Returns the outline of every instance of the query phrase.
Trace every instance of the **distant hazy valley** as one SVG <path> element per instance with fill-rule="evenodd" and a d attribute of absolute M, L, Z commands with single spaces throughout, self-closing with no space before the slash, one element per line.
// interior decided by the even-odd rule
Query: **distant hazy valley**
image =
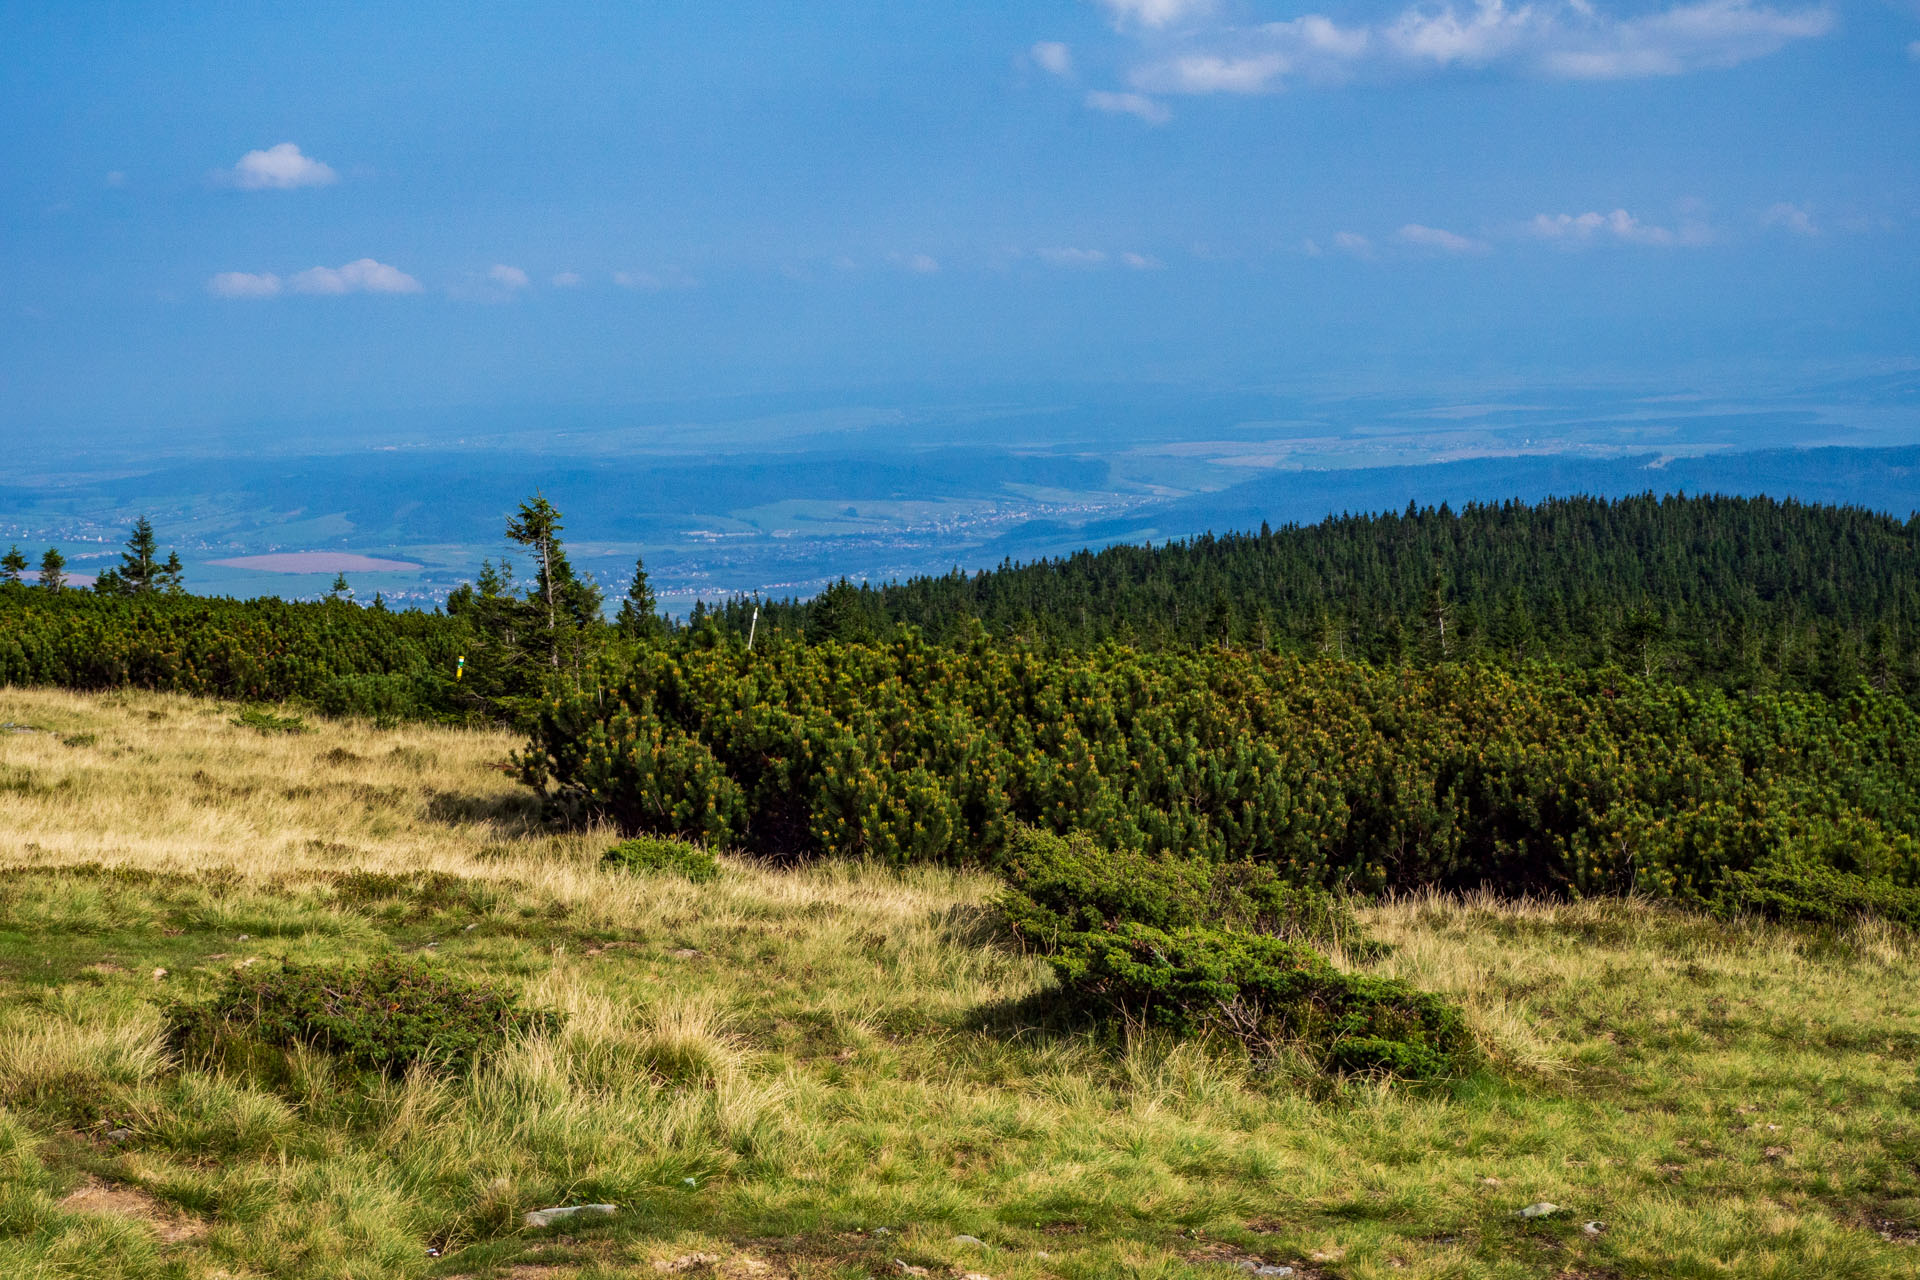
<path fill-rule="evenodd" d="M 1453 395 L 1194 393 L 1187 389 L 1042 395 L 1011 390 L 1004 401 L 954 405 L 921 391 L 850 404 L 729 402 L 624 410 L 440 416 L 404 426 L 324 421 L 196 435 L 98 439 L 77 452 L 44 444 L 19 455 L 0 480 L 0 542 L 60 546 L 76 575 L 117 557 L 129 522 L 144 511 L 187 562 L 190 589 L 209 594 L 316 596 L 342 566 L 363 600 L 377 591 L 396 604 L 432 605 L 499 551 L 503 513 L 537 487 L 566 514 L 568 539 L 581 566 L 615 589 L 643 553 L 666 608 L 733 594 L 808 595 L 841 574 L 877 581 L 1102 546 L 1422 503 L 1674 490 L 1770 494 L 1875 507 L 1904 517 L 1920 505 L 1920 372 L 1899 372 L 1750 393 L 1633 388 L 1461 388 Z"/>

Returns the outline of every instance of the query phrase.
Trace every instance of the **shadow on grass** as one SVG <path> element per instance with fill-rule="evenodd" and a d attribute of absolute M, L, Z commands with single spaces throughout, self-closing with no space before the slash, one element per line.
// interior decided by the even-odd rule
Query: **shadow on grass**
<path fill-rule="evenodd" d="M 442 791 L 431 795 L 424 806 L 425 816 L 434 821 L 455 826 L 484 825 L 505 838 L 522 838 L 546 833 L 549 828 L 543 809 L 541 797 L 532 793 L 497 796 L 478 796 Z"/>

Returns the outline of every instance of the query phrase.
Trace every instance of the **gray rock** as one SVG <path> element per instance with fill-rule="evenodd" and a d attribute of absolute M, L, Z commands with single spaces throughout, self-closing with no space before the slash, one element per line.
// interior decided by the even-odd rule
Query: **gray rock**
<path fill-rule="evenodd" d="M 1249 1274 L 1269 1276 L 1290 1276 L 1295 1274 L 1294 1267 L 1263 1264 L 1257 1260 L 1240 1260 L 1228 1264 L 1235 1269 Z"/>
<path fill-rule="evenodd" d="M 1607 1225 L 1604 1221 L 1595 1220 L 1584 1223 L 1582 1230 L 1587 1236 L 1598 1236 L 1606 1230 Z"/>
<path fill-rule="evenodd" d="M 1560 1212 L 1560 1207 L 1549 1202 L 1541 1201 L 1515 1211 L 1513 1216 L 1530 1219 L 1548 1216 Z"/>
<path fill-rule="evenodd" d="M 124 1143 L 132 1139 L 134 1133 L 129 1129 L 122 1127 L 118 1127 L 109 1131 L 106 1135 L 107 1139 L 116 1143 Z"/>
<path fill-rule="evenodd" d="M 618 1212 L 617 1206 L 610 1204 L 590 1204 L 578 1206 L 554 1207 L 528 1212 L 523 1217 L 523 1222 L 527 1227 L 539 1229 L 576 1217 L 592 1217 L 613 1216 Z"/>
<path fill-rule="evenodd" d="M 989 1247 L 986 1242 L 972 1235 L 959 1234 L 952 1237 L 952 1242 L 958 1244 L 965 1244 L 985 1248 Z"/>

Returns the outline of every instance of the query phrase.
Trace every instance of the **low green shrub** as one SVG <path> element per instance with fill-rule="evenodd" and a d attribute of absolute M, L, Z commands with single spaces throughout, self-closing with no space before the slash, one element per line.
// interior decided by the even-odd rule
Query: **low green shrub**
<path fill-rule="evenodd" d="M 1920 890 L 1899 885 L 1887 880 L 1868 878 L 1800 858 L 1782 857 L 1767 861 L 1749 870 L 1730 873 L 1723 879 L 1711 906 L 1722 918 L 1751 915 L 1788 923 L 1842 925 L 1863 917 L 1877 918 L 1920 931 Z"/>
<path fill-rule="evenodd" d="M 1244 862 L 1224 864 L 1100 848 L 1087 834 L 1064 836 L 1030 828 L 1015 832 L 1002 865 L 1009 886 L 999 905 L 1014 933 L 1048 956 L 1068 1007 L 1097 1018 L 1139 1021 L 1185 1035 L 1226 1034 L 1259 1054 L 1294 1045 L 1327 1070 L 1426 1079 L 1456 1074 L 1471 1060 L 1471 1041 L 1460 1015 L 1447 1001 L 1396 980 L 1342 972 L 1308 942 L 1337 943 L 1365 957 L 1384 949 L 1368 940 L 1346 901 L 1318 887 L 1287 885 L 1272 868 Z"/>
<path fill-rule="evenodd" d="M 472 982 L 446 975 L 415 961 L 384 958 L 362 965 L 305 966 L 286 961 L 280 968 L 230 974 L 212 1000 L 204 1004 L 174 1004 L 167 1009 L 171 1043 L 188 1055 L 211 1053 L 223 1039 L 235 1038 L 278 1047 L 308 1046 L 326 1052 L 350 1067 L 395 1075 L 417 1064 L 436 1070 L 463 1071 L 516 1035 L 550 1032 L 559 1028 L 560 1013 L 523 1007 L 518 995 L 491 984 Z"/>
<path fill-rule="evenodd" d="M 251 707 L 242 710 L 232 721 L 235 726 L 251 728 L 264 734 L 276 733 L 297 734 L 308 732 L 309 728 L 302 717 L 295 715 L 282 716 L 260 707 Z"/>
<path fill-rule="evenodd" d="M 1034 827 L 1015 831 L 1000 867 L 1011 888 L 1000 904 L 1015 930 L 1034 940 L 1131 921 L 1163 930 L 1216 927 L 1343 946 L 1368 957 L 1385 949 L 1368 941 L 1347 900 L 1317 886 L 1287 884 L 1271 866 L 1246 861 L 1218 863 L 1203 859 L 1156 856 L 1129 849 L 1104 849 L 1084 832 L 1062 836 Z"/>
<path fill-rule="evenodd" d="M 720 868 L 713 854 L 706 848 L 680 840 L 660 837 L 642 836 L 622 841 L 608 850 L 602 859 L 606 865 L 634 872 L 674 873 L 696 883 L 710 882 L 718 877 Z"/>
<path fill-rule="evenodd" d="M 1294 1045 L 1326 1070 L 1343 1073 L 1379 1073 L 1416 1081 L 1457 1074 L 1472 1061 L 1471 1037 L 1459 1012 L 1445 1000 L 1398 980 L 1343 972 L 1306 944 L 1247 932 L 1198 927 L 1163 930 L 1136 922 L 1120 922 L 1110 928 L 1070 933 L 1059 938 L 1049 958 L 1069 1003 L 1097 1017 L 1118 1017 L 1167 1028 L 1181 1035 L 1227 1034 L 1259 1053 Z"/>

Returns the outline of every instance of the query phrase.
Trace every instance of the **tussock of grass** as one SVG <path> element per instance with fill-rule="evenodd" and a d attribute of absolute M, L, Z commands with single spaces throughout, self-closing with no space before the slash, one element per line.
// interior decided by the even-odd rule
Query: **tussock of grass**
<path fill-rule="evenodd" d="M 1881 922 L 1816 930 L 1718 921 L 1639 903 L 1410 898 L 1362 911 L 1360 925 L 1392 950 L 1336 964 L 1441 992 L 1461 1008 L 1486 1065 L 1462 1082 L 1422 1091 L 1326 1077 L 1136 1030 L 1117 1049 L 1050 1013 L 1046 964 L 995 942 L 981 920 L 998 884 L 979 874 L 834 865 L 783 873 L 736 859 L 709 885 L 603 868 L 609 832 L 543 833 L 498 765 L 516 743 L 503 735 L 322 721 L 307 735 L 265 735 L 230 723 L 234 708 L 167 697 L 1 691 L 0 717 L 49 730 L 0 738 L 0 762 L 34 781 L 0 793 L 0 1275 L 125 1278 L 502 1276 L 537 1263 L 551 1280 L 609 1280 L 707 1252 L 686 1274 L 847 1277 L 899 1274 L 894 1257 L 946 1277 L 977 1271 L 998 1279 L 1223 1276 L 1217 1258 L 1257 1257 L 1324 1278 L 1913 1275 L 1919 1210 L 1919 960 L 1911 936 Z M 353 963 L 412 954 L 567 1014 L 558 1034 L 516 1040 L 465 1076 L 359 1076 L 298 1048 L 216 1069 L 167 1057 L 160 1006 L 210 996 L 237 966 Z M 540 1234 L 519 1226 L 527 1209 L 595 1200 L 623 1206 L 609 1224 Z M 89 1178 L 156 1208 L 148 1218 L 60 1207 Z M 1544 1198 L 1571 1212 L 1525 1223 L 1512 1210 Z M 167 1240 L 162 1219 L 205 1224 L 197 1235 Z"/>

